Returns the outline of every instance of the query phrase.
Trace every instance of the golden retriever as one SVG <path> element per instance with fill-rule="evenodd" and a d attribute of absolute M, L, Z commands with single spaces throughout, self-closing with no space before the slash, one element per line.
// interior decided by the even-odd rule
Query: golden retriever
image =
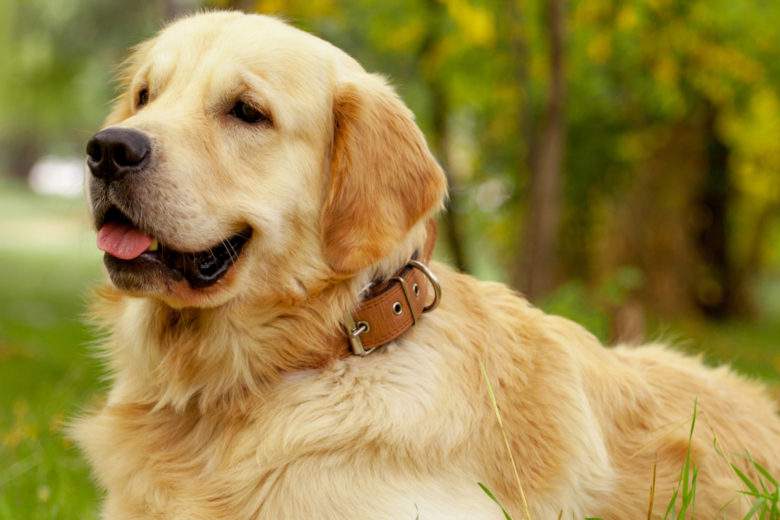
<path fill-rule="evenodd" d="M 410 112 L 382 77 L 368 73 L 340 49 L 271 17 L 216 11 L 179 20 L 136 48 L 124 66 L 123 89 L 105 126 L 88 144 L 89 199 L 111 284 L 100 290 L 93 310 L 107 333 L 103 346 L 114 383 L 103 405 L 73 423 L 72 433 L 92 464 L 98 483 L 107 490 L 102 517 L 116 519 L 503 518 L 500 509 L 477 484 L 484 483 L 515 519 L 598 516 L 613 519 L 660 517 L 677 484 L 687 452 L 698 471 L 695 509 L 700 518 L 734 517 L 750 507 L 730 463 L 757 477 L 748 456 L 780 475 L 780 419 L 765 389 L 722 368 L 712 369 L 660 345 L 607 349 L 578 324 L 542 313 L 502 284 L 482 282 L 437 263 L 430 264 L 444 291 L 440 305 L 399 338 L 368 356 L 345 355 L 347 341 L 342 326 L 369 281 L 393 275 L 427 240 L 426 222 L 441 209 L 446 182 Z M 503 423 L 497 419 L 483 373 L 491 383 Z M 689 445 L 689 429 L 696 400 L 699 416 Z M 654 506 L 648 502 L 655 481 Z"/>

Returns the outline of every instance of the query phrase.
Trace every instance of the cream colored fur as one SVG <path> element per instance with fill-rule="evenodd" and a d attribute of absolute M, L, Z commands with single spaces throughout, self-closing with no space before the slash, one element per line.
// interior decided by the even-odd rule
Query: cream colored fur
<path fill-rule="evenodd" d="M 480 367 L 483 363 L 495 392 L 533 519 L 599 517 L 610 519 L 646 518 L 653 465 L 657 467 L 655 518 L 661 515 L 676 483 L 686 453 L 693 402 L 698 399 L 700 414 L 690 451 L 699 472 L 696 510 L 699 518 L 735 517 L 749 508 L 728 461 L 750 473 L 746 452 L 780 476 L 780 418 L 763 388 L 722 368 L 710 369 L 661 345 L 608 349 L 575 323 L 543 313 L 501 284 L 482 282 L 434 262 L 443 290 L 443 304 L 398 341 L 369 356 L 338 359 L 333 349 L 340 321 L 357 302 L 358 290 L 377 273 L 391 274 L 425 239 L 425 219 L 439 209 L 444 180 L 405 108 L 382 79 L 364 72 L 352 59 L 330 45 L 271 18 L 214 12 L 181 20 L 136 50 L 126 66 L 125 90 L 107 124 L 145 130 L 164 152 L 158 180 L 142 193 L 151 219 L 159 219 L 167 241 L 187 251 L 205 247 L 248 223 L 256 232 L 227 280 L 203 292 L 172 284 L 155 293 L 127 295 L 107 285 L 92 306 L 107 335 L 103 347 L 114 385 L 103 405 L 73 423 L 73 434 L 85 452 L 106 495 L 102 517 L 112 519 L 381 519 L 502 519 L 501 512 L 476 484 L 483 481 L 518 520 L 525 514 Z M 237 93 L 254 96 L 273 111 L 273 129 L 242 128 L 222 115 Z M 141 83 L 150 87 L 150 105 L 137 110 L 132 102 Z"/>

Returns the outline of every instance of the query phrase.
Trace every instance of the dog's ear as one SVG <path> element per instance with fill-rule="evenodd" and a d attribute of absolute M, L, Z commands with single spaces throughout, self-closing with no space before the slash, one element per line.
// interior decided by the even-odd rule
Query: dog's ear
<path fill-rule="evenodd" d="M 415 224 L 441 207 L 446 191 L 446 180 L 443 172 L 428 148 L 424 137 L 414 121 L 413 115 L 382 77 L 373 74 L 359 73 L 339 85 L 334 96 L 334 136 L 331 153 L 330 172 L 331 176 L 322 216 L 322 225 L 325 257 L 336 272 L 353 273 L 376 262 L 391 252 Z"/>

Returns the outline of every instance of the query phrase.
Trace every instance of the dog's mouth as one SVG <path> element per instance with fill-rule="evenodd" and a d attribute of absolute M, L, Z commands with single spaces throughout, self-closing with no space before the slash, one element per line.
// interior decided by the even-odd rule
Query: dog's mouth
<path fill-rule="evenodd" d="M 248 227 L 205 250 L 193 252 L 182 252 L 167 246 L 152 235 L 143 230 L 117 207 L 113 206 L 102 217 L 98 224 L 98 248 L 105 252 L 104 261 L 112 277 L 121 280 L 126 280 L 128 275 L 136 277 L 163 269 L 174 281 L 185 279 L 193 289 L 201 289 L 212 285 L 222 278 L 238 260 L 246 244 L 252 236 L 252 228 Z"/>

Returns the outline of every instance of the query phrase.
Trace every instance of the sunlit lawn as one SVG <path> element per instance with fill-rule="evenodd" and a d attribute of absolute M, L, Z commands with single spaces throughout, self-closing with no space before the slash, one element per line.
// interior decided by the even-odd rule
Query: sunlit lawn
<path fill-rule="evenodd" d="M 50 518 L 85 519 L 94 518 L 98 493 L 91 483 L 86 465 L 77 451 L 63 436 L 62 424 L 86 403 L 97 396 L 101 387 L 99 365 L 89 354 L 90 333 L 80 319 L 85 291 L 100 278 L 100 262 L 81 202 L 37 197 L 0 185 L 0 395 L 0 519 Z M 706 349 L 710 359 L 733 360 L 741 370 L 780 382 L 780 316 L 775 315 L 755 324 L 730 324 L 715 328 L 711 324 L 685 323 L 661 329 L 665 336 L 681 340 L 687 349 Z M 575 307 L 583 302 L 572 302 L 555 310 L 579 316 Z"/>

